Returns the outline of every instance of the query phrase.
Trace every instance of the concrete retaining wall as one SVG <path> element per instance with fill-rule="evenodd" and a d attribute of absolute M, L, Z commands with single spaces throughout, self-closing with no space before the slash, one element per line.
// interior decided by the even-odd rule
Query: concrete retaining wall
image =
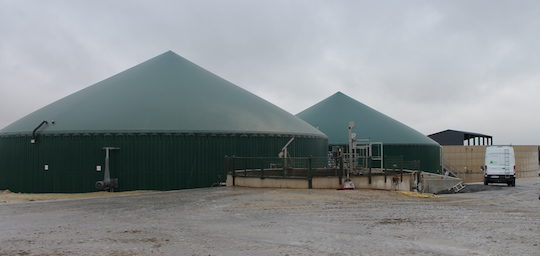
<path fill-rule="evenodd" d="M 404 191 L 410 191 L 415 187 L 414 174 L 408 172 L 403 174 L 403 178 L 399 175 L 387 175 L 386 178 L 382 175 L 376 175 L 372 176 L 372 181 L 370 185 L 368 176 L 352 176 L 351 179 L 357 188 L 389 190 Z M 307 189 L 309 184 L 307 180 L 299 179 L 275 178 L 270 178 L 242 177 L 237 176 L 235 179 L 235 186 L 259 188 L 292 188 Z M 343 187 L 339 183 L 338 177 L 312 177 L 312 189 L 337 189 Z M 227 186 L 233 186 L 232 175 L 227 175 Z"/>
<path fill-rule="evenodd" d="M 463 182 L 462 179 L 446 176 L 435 174 L 427 173 L 423 172 L 421 175 L 422 184 L 420 190 L 421 192 L 426 193 L 434 193 L 434 194 L 446 191 L 453 187 L 459 183 Z"/>
<path fill-rule="evenodd" d="M 272 178 L 268 178 L 260 179 L 262 178 L 244 177 L 235 177 L 235 186 L 243 187 L 264 188 L 282 188 L 303 189 L 308 188 L 308 181 L 300 179 L 292 179 Z M 232 186 L 232 176 L 228 174 L 227 179 L 227 186 Z"/>

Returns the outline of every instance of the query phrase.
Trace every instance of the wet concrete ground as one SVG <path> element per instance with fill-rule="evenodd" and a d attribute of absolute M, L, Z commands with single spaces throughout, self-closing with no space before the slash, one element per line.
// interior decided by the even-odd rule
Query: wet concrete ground
<path fill-rule="evenodd" d="M 0 204 L 0 255 L 249 255 L 491 255 L 540 255 L 540 178 L 517 180 L 516 187 L 502 187 L 491 191 L 443 195 L 439 198 L 417 198 L 386 191 L 286 190 L 231 188 L 214 188 L 151 193 L 116 197 Z"/>

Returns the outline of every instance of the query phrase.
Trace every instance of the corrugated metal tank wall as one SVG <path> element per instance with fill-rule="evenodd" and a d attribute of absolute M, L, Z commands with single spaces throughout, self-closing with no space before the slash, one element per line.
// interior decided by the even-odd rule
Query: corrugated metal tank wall
<path fill-rule="evenodd" d="M 15 192 L 86 192 L 95 191 L 95 182 L 103 179 L 105 146 L 120 147 L 119 151 L 112 151 L 110 161 L 111 177 L 119 180 L 119 191 L 144 189 L 149 190 L 165 190 L 207 187 L 225 178 L 224 155 L 267 157 L 275 157 L 291 136 L 283 135 L 197 134 L 91 134 L 85 135 L 77 134 L 75 135 L 40 135 L 38 144 L 30 144 L 30 136 L 0 136 L 0 189 L 9 189 Z M 327 157 L 327 138 L 304 136 L 295 136 L 295 140 L 289 147 L 290 156 L 304 156 Z M 95 171 L 97 164 L 102 166 L 102 172 Z M 48 165 L 49 170 L 44 172 L 44 165 Z"/>
<path fill-rule="evenodd" d="M 434 145 L 410 144 L 386 144 L 383 146 L 384 164 L 384 168 L 391 169 L 396 168 L 411 169 L 416 170 L 418 169 L 422 171 L 434 173 L 440 173 L 441 165 L 441 147 Z M 372 160 L 371 167 L 380 168 L 380 161 Z M 372 146 L 373 155 L 379 155 L 380 151 L 378 147 Z M 413 161 L 419 161 L 419 167 L 414 167 Z M 341 146 L 348 148 L 345 144 Z M 392 164 L 396 164 L 395 168 Z"/>
<path fill-rule="evenodd" d="M 387 145 L 384 145 L 384 153 L 385 157 L 393 157 L 402 156 L 404 161 L 420 161 L 420 170 L 433 173 L 438 173 L 440 169 L 441 161 L 441 147 L 436 145 L 395 144 L 391 144 Z M 391 166 L 384 166 L 389 168 Z"/>

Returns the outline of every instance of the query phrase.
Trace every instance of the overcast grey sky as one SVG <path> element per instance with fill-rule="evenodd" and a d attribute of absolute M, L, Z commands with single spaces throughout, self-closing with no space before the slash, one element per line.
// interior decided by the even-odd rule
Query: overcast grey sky
<path fill-rule="evenodd" d="M 465 130 L 493 135 L 496 144 L 540 144 L 540 20 L 540 1 L 312 1 L 109 1 L 40 1 L 0 0 L 0 128 L 39 108 L 166 51 L 171 50 L 216 74 L 295 114 L 338 91 L 342 92 L 426 134 L 448 129 Z"/>

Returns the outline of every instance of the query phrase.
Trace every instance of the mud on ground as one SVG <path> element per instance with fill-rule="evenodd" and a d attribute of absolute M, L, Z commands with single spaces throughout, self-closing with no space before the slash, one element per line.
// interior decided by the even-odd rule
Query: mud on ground
<path fill-rule="evenodd" d="M 112 193 L 110 192 L 102 192 L 80 193 L 15 193 L 8 190 L 0 190 L 0 203 L 26 202 L 36 201 L 51 200 L 73 199 L 99 197 L 116 196 L 136 194 L 151 192 L 153 191 L 145 191 L 141 190 L 137 191 L 119 192 Z"/>

